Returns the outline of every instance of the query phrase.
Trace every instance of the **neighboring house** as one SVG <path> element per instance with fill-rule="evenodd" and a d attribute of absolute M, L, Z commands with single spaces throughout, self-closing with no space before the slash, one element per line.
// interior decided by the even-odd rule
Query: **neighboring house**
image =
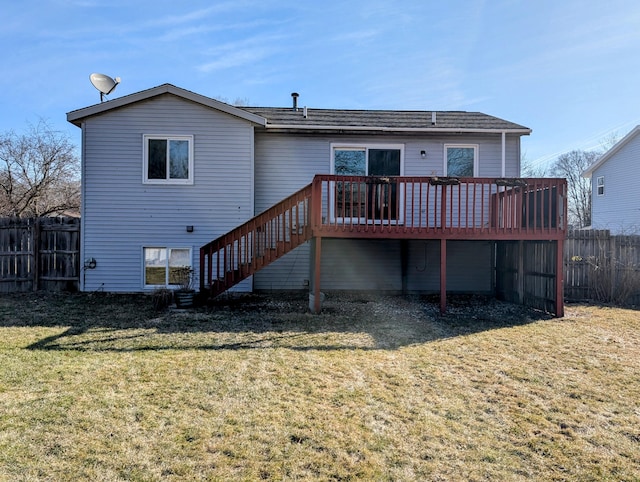
<path fill-rule="evenodd" d="M 530 129 L 483 113 L 449 112 L 337 110 L 297 108 L 297 93 L 290 108 L 235 107 L 168 84 L 67 113 L 68 120 L 82 129 L 82 256 L 96 265 L 83 271 L 81 289 L 88 291 L 138 292 L 172 285 L 172 269 L 185 265 L 193 266 L 202 288 L 215 295 L 228 289 L 240 291 L 312 290 L 315 310 L 319 308 L 320 290 L 373 290 L 392 293 L 441 293 L 441 309 L 445 308 L 446 292 L 496 294 L 508 299 L 541 306 L 562 316 L 562 241 L 565 236 L 565 180 L 520 180 L 520 136 L 530 134 Z M 538 249 L 550 250 L 543 268 L 527 269 L 525 261 Z M 527 288 L 537 279 L 545 288 Z"/>
<path fill-rule="evenodd" d="M 592 192 L 591 229 L 608 229 L 613 234 L 640 234 L 640 185 L 637 181 L 640 177 L 640 125 L 637 126 L 603 155 L 583 173 L 584 177 L 591 179 Z"/>

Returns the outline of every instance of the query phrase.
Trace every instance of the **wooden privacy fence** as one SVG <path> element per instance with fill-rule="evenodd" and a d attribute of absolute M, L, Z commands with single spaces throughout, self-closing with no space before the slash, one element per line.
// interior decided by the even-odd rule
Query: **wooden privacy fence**
<path fill-rule="evenodd" d="M 575 301 L 590 299 L 591 300 L 621 304 L 640 303 L 640 235 L 611 235 L 609 230 L 571 231 L 565 243 L 564 258 L 564 283 L 565 299 Z"/>
<path fill-rule="evenodd" d="M 557 304 L 557 300 L 562 298 L 562 291 L 558 289 L 556 272 L 560 269 L 557 262 L 558 258 L 557 243 L 563 241 L 540 241 L 521 240 L 517 241 L 498 241 L 496 245 L 496 296 L 500 299 L 550 312 L 555 312 L 557 316 L 562 316 L 562 307 Z"/>
<path fill-rule="evenodd" d="M 0 218 L 0 293 L 33 291 L 40 290 L 56 291 L 65 290 L 76 291 L 79 286 L 80 264 L 79 256 L 80 236 L 80 219 L 68 217 L 50 218 Z"/>

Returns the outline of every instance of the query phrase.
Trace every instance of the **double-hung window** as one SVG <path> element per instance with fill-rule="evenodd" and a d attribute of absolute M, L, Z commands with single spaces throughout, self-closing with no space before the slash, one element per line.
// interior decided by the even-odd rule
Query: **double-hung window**
<path fill-rule="evenodd" d="M 445 144 L 445 159 L 444 168 L 446 176 L 461 177 L 473 177 L 478 175 L 478 145 L 456 144 Z"/>
<path fill-rule="evenodd" d="M 336 180 L 332 192 L 332 219 L 366 222 L 398 222 L 402 219 L 401 198 L 397 184 L 393 182 L 389 176 L 401 176 L 403 172 L 404 152 L 404 145 L 360 145 L 356 144 L 346 145 L 333 144 L 332 149 L 332 174 L 343 176 L 376 176 L 363 182 L 355 179 Z"/>
<path fill-rule="evenodd" d="M 193 184 L 193 136 L 174 136 L 144 135 L 143 155 L 144 161 L 143 172 L 143 182 L 150 184 Z"/>
<path fill-rule="evenodd" d="M 604 180 L 604 176 L 599 176 L 596 181 L 597 187 L 597 195 L 599 196 L 603 196 L 604 194 L 605 185 Z"/>
<path fill-rule="evenodd" d="M 144 288 L 175 287 L 180 283 L 180 272 L 185 268 L 192 268 L 192 259 L 191 248 L 148 247 L 143 247 L 144 271 Z"/>

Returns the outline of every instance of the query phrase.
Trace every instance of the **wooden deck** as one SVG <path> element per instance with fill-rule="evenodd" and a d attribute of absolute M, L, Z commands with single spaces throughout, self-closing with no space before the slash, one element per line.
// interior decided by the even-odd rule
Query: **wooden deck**
<path fill-rule="evenodd" d="M 368 177 L 317 175 L 312 182 L 311 217 L 313 236 L 343 238 L 510 240 L 564 239 L 566 235 L 566 179 L 515 179 L 412 177 Z"/>
<path fill-rule="evenodd" d="M 337 176 L 320 174 L 315 176 L 313 182 L 240 226 L 202 247 L 200 251 L 200 288 L 214 297 L 240 282 L 308 240 L 313 240 L 312 254 L 314 258 L 312 284 L 315 300 L 319 304 L 321 238 L 398 239 L 437 239 L 441 241 L 441 259 L 446 260 L 446 240 L 555 241 L 555 313 L 562 317 L 562 242 L 567 236 L 567 184 L 565 179 L 549 178 L 485 178 Z M 440 265 L 441 309 L 445 310 L 446 266 L 446 261 Z"/>

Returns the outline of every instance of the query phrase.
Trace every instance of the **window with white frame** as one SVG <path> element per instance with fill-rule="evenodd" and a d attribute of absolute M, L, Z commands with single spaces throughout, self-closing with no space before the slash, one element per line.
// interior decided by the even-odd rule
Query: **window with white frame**
<path fill-rule="evenodd" d="M 193 136 L 177 136 L 143 135 L 143 142 L 143 171 L 143 182 L 150 184 L 193 184 Z"/>
<path fill-rule="evenodd" d="M 444 170 L 446 176 L 461 177 L 473 177 L 478 175 L 478 145 L 456 144 L 445 144 L 445 157 Z"/>
<path fill-rule="evenodd" d="M 600 176 L 598 177 L 597 178 L 597 183 L 596 181 L 597 187 L 597 195 L 599 196 L 603 196 L 604 194 L 604 186 L 605 188 L 604 180 L 604 176 Z"/>
<path fill-rule="evenodd" d="M 177 287 L 181 280 L 181 274 L 185 268 L 192 269 L 192 255 L 191 248 L 148 247 L 143 247 L 144 271 L 144 284 L 145 288 L 171 287 Z"/>
<path fill-rule="evenodd" d="M 378 183 L 372 182 L 368 183 L 345 181 L 335 181 L 335 188 L 332 194 L 333 218 L 369 220 L 377 222 L 390 221 L 397 222 L 402 216 L 401 208 L 398 197 L 398 186 L 387 181 Z M 404 152 L 404 145 L 398 144 L 331 144 L 332 153 L 331 170 L 332 174 L 343 176 L 379 176 L 383 178 L 390 176 L 399 176 L 403 174 Z"/>

